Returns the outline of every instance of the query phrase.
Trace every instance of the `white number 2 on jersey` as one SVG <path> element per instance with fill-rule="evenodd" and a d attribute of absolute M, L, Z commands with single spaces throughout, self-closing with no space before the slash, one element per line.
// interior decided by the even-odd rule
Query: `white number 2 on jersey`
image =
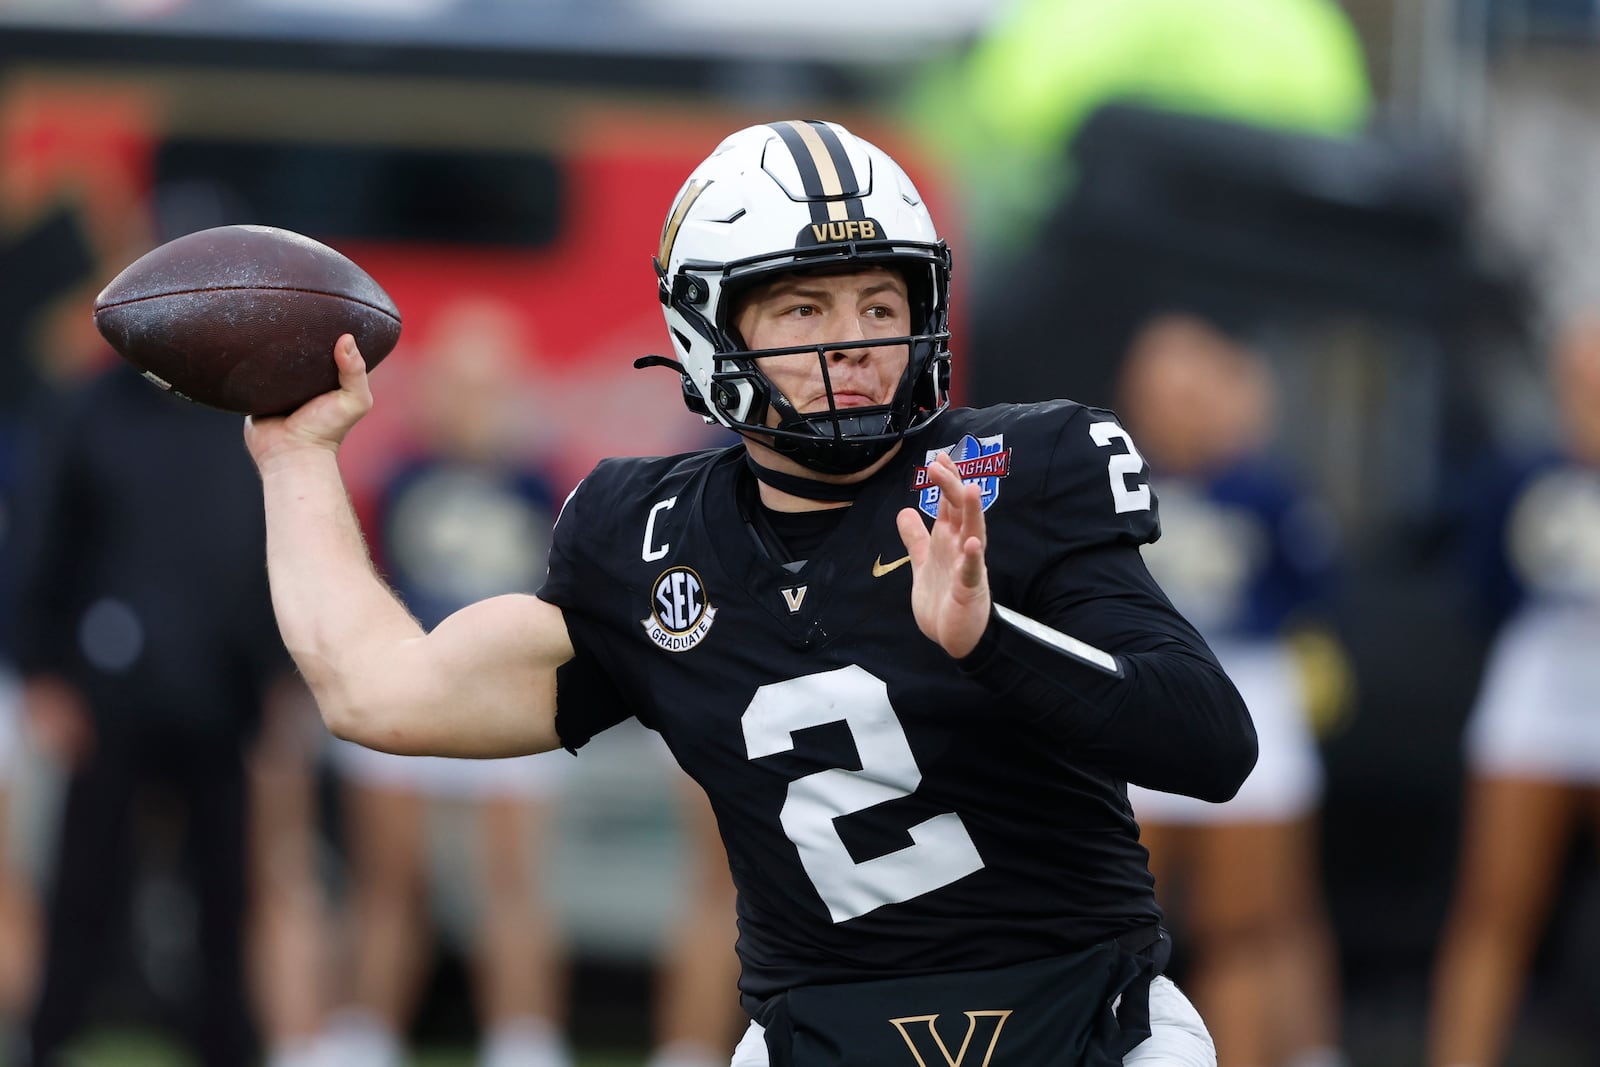
<path fill-rule="evenodd" d="M 884 905 L 901 902 L 932 891 L 983 868 L 983 862 L 958 813 L 950 812 L 933 816 L 909 828 L 912 844 L 889 854 L 856 863 L 834 826 L 835 819 L 915 792 L 923 777 L 887 694 L 886 684 L 860 667 L 853 665 L 760 687 L 742 718 L 748 757 L 752 760 L 792 750 L 794 732 L 835 722 L 845 722 L 856 744 L 862 769 L 831 768 L 807 775 L 790 783 L 780 817 L 786 835 L 795 845 L 804 868 L 836 923 L 863 915 Z"/>
<path fill-rule="evenodd" d="M 1089 423 L 1089 432 L 1096 445 L 1102 448 L 1109 447 L 1114 440 L 1120 440 L 1126 450 L 1111 454 L 1108 474 L 1116 513 L 1151 509 L 1151 493 L 1149 485 L 1129 480 L 1141 473 L 1145 462 L 1126 430 L 1114 422 L 1102 421 Z"/>

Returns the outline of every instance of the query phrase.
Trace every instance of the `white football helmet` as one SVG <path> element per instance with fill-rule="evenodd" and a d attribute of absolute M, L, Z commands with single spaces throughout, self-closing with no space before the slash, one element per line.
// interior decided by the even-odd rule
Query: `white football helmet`
<path fill-rule="evenodd" d="M 656 264 L 665 316 L 677 358 L 645 357 L 637 365 L 668 365 L 682 373 L 685 399 L 692 411 L 741 433 L 757 435 L 810 469 L 823 473 L 851 473 L 872 464 L 904 436 L 919 430 L 947 406 L 950 371 L 948 312 L 950 256 L 911 180 L 885 152 L 832 122 L 777 121 L 734 132 L 691 174 L 677 196 L 664 224 Z M 826 376 L 828 345 L 747 351 L 730 322 L 738 288 L 780 272 L 855 265 L 898 267 L 908 283 L 914 334 L 870 341 L 866 345 L 906 345 L 910 354 L 906 372 L 889 404 L 865 408 L 834 408 L 819 412 L 799 413 L 758 368 L 754 356 L 814 351 Z M 769 410 L 777 413 L 777 426 L 767 425 Z"/>

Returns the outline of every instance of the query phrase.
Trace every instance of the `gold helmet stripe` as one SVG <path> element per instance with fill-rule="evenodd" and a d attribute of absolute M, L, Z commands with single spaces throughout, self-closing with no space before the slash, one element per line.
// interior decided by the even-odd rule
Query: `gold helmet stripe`
<path fill-rule="evenodd" d="M 658 261 L 664 269 L 668 266 L 672 248 L 683 221 L 693 204 L 711 183 L 709 179 L 695 179 L 688 184 L 663 226 L 658 255 Z"/>
<path fill-rule="evenodd" d="M 844 194 L 843 185 L 833 159 L 817 130 L 810 123 L 799 121 L 788 121 L 783 123 L 793 128 L 808 151 L 818 176 L 821 195 L 827 199 L 827 216 L 829 221 L 845 221 L 848 217 L 846 204 L 841 198 Z"/>
<path fill-rule="evenodd" d="M 810 206 L 813 222 L 822 223 L 864 218 L 859 180 L 839 139 L 831 128 L 819 121 L 786 120 L 770 124 L 792 156 L 802 182 L 802 192 Z"/>

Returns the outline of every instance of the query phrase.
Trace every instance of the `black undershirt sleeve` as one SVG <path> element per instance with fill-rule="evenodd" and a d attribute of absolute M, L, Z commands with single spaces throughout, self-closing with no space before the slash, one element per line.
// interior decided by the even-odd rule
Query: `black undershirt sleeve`
<path fill-rule="evenodd" d="M 963 672 L 1013 702 L 1013 713 L 1050 731 L 1073 747 L 1074 754 L 1129 782 L 1150 788 L 1220 802 L 1234 795 L 1254 765 L 1258 751 L 1254 727 L 1240 695 L 1198 633 L 1167 601 L 1132 546 L 1111 545 L 1076 553 L 1064 559 L 1014 611 L 1115 657 L 1114 667 L 1062 648 L 1059 642 L 1034 636 L 996 611 L 979 645 L 959 663 Z"/>
<path fill-rule="evenodd" d="M 601 653 L 604 630 L 601 624 L 578 611 L 567 610 L 564 614 L 575 649 L 575 656 L 557 669 L 557 701 L 556 730 L 563 747 L 575 753 L 596 735 L 632 716 L 635 707 L 619 686 L 616 674 L 607 668 Z"/>

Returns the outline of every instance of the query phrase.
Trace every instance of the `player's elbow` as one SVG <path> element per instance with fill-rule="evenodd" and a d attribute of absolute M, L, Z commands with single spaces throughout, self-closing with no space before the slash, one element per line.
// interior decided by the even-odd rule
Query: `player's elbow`
<path fill-rule="evenodd" d="M 428 748 L 406 728 L 402 717 L 396 713 L 397 704 L 379 699 L 342 701 L 323 713 L 324 722 L 335 738 L 380 751 L 404 755 L 428 754 Z"/>
<path fill-rule="evenodd" d="M 1258 740 L 1253 721 L 1236 689 L 1229 682 L 1195 708 L 1195 714 L 1187 723 L 1187 728 L 1164 740 L 1160 757 L 1146 763 L 1129 780 L 1148 788 L 1178 794 L 1218 804 L 1234 798 L 1254 768 L 1258 757 Z"/>
<path fill-rule="evenodd" d="M 323 711 L 323 722 L 334 737 L 371 749 L 403 755 L 428 755 L 435 750 L 423 726 L 431 718 L 420 704 L 409 699 L 410 694 L 400 693 L 390 686 L 379 685 L 357 686 L 345 685 Z"/>
<path fill-rule="evenodd" d="M 1241 713 L 1238 727 L 1225 742 L 1217 745 L 1209 764 L 1211 771 L 1201 789 L 1195 794 L 1198 798 L 1209 802 L 1220 803 L 1230 800 L 1236 795 L 1256 765 L 1259 752 L 1258 740 L 1252 721 L 1247 713 Z"/>
<path fill-rule="evenodd" d="M 383 751 L 403 751 L 408 722 L 424 721 L 420 707 L 434 697 L 433 690 L 407 660 L 393 652 L 393 644 L 370 642 L 339 645 L 323 643 L 311 648 L 290 646 L 296 663 L 313 694 L 327 730 L 336 738 Z"/>
<path fill-rule="evenodd" d="M 384 686 L 363 683 L 361 679 L 334 672 L 319 674 L 307 670 L 306 677 L 312 689 L 325 726 L 333 737 L 367 747 L 387 751 L 394 751 L 397 742 L 395 717 L 400 706 Z"/>
<path fill-rule="evenodd" d="M 336 738 L 369 747 L 373 747 L 367 740 L 375 728 L 375 718 L 371 711 L 371 705 L 355 698 L 347 686 L 314 688 L 323 721 L 330 734 Z"/>
<path fill-rule="evenodd" d="M 337 739 L 357 744 L 366 745 L 365 737 L 369 728 L 367 717 L 361 714 L 357 708 L 347 703 L 335 703 L 319 701 L 322 711 L 322 718 L 330 734 Z"/>

